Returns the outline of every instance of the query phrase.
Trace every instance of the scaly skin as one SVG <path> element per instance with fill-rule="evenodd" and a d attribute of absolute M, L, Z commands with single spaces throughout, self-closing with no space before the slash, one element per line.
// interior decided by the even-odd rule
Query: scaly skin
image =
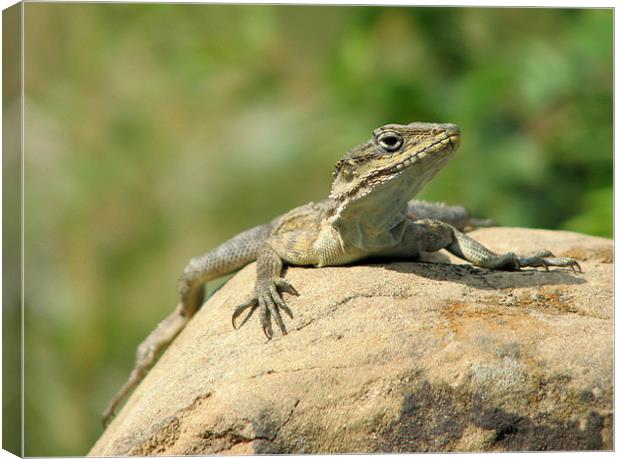
<path fill-rule="evenodd" d="M 480 226 L 491 226 L 492 221 L 472 219 L 463 207 L 411 200 L 450 158 L 460 143 L 460 128 L 450 124 L 412 123 L 408 125 L 390 124 L 374 130 L 372 139 L 345 154 L 336 166 L 332 191 L 328 199 L 298 207 L 266 224 L 248 230 L 201 256 L 191 259 L 178 282 L 179 302 L 175 310 L 157 326 L 138 348 L 135 366 L 128 380 L 112 400 L 103 415 L 104 426 L 113 418 L 116 407 L 143 378 L 154 363 L 162 349 L 170 343 L 202 305 L 205 282 L 235 271 L 253 261 L 257 262 L 257 279 L 254 294 L 234 310 L 232 317 L 233 328 L 241 327 L 258 310 L 262 329 L 268 340 L 273 337 L 272 318 L 283 335 L 287 333 L 281 311 L 292 318 L 293 314 L 282 298 L 281 292 L 299 295 L 293 286 L 280 275 L 284 265 L 334 266 L 372 257 L 394 257 L 416 259 L 422 253 L 444 249 L 474 265 L 489 269 L 518 270 L 523 267 L 565 267 L 581 271 L 577 262 L 569 258 L 556 258 L 547 249 L 530 256 L 521 256 L 513 253 L 497 254 L 465 235 L 463 231 Z"/>

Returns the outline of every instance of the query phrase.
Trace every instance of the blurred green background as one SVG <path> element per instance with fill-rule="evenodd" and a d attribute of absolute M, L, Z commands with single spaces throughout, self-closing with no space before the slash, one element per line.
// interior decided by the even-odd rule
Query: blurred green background
<path fill-rule="evenodd" d="M 391 122 L 431 121 L 460 124 L 464 143 L 454 159 L 423 193 L 422 198 L 464 204 L 476 214 L 509 225 L 571 230 L 612 237 L 612 10 L 253 6 L 25 3 L 26 278 L 25 353 L 25 453 L 30 456 L 86 454 L 101 432 L 99 413 L 130 372 L 137 344 L 174 307 L 176 280 L 187 260 L 242 230 L 265 221 L 297 205 L 327 196 L 333 164 L 343 152 L 367 139 L 374 127 Z"/>

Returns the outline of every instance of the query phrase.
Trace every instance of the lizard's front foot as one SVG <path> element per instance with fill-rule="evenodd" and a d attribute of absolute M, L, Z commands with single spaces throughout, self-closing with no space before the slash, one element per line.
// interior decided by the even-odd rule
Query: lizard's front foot
<path fill-rule="evenodd" d="M 577 261 L 571 258 L 563 257 L 556 257 L 548 250 L 543 250 L 531 256 L 521 256 L 510 252 L 502 256 L 501 269 L 514 270 L 518 270 L 524 267 L 542 267 L 548 271 L 550 267 L 568 267 L 574 272 L 583 272 Z"/>
<path fill-rule="evenodd" d="M 257 309 L 259 309 L 260 319 L 262 328 L 265 335 L 268 339 L 272 339 L 273 333 L 271 319 L 274 318 L 283 335 L 288 334 L 280 313 L 280 308 L 291 318 L 293 318 L 293 314 L 282 298 L 279 290 L 298 296 L 298 293 L 292 285 L 286 280 L 279 277 L 269 281 L 258 281 L 256 288 L 256 296 L 252 297 L 245 302 L 236 307 L 232 316 L 232 322 L 233 328 L 238 329 L 246 323 Z M 237 326 L 236 321 L 243 312 L 249 309 L 249 312 Z"/>

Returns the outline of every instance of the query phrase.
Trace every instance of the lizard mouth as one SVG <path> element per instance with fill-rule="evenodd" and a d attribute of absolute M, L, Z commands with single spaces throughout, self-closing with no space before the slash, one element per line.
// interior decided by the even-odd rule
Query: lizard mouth
<path fill-rule="evenodd" d="M 406 145 L 401 144 L 390 153 L 391 144 L 385 143 L 385 139 L 377 140 L 381 134 L 390 133 L 390 125 L 385 125 L 383 133 L 375 133 L 375 139 L 357 148 L 361 153 L 345 155 L 336 165 L 335 178 L 330 198 L 342 203 L 351 203 L 367 196 L 379 188 L 391 182 L 390 188 L 399 188 L 398 193 L 415 194 L 429 180 L 435 175 L 460 144 L 461 138 L 458 126 L 451 124 L 425 124 L 416 131 L 416 123 L 412 123 L 413 133 L 404 129 L 400 136 L 396 134 L 402 126 L 395 125 L 393 137 L 403 137 Z"/>
<path fill-rule="evenodd" d="M 460 144 L 461 136 L 457 130 L 446 132 L 445 136 L 435 141 L 421 150 L 417 151 L 400 162 L 382 170 L 381 174 L 392 174 L 404 170 L 416 162 L 426 157 L 433 155 L 437 153 L 446 151 L 451 153 L 456 150 Z"/>

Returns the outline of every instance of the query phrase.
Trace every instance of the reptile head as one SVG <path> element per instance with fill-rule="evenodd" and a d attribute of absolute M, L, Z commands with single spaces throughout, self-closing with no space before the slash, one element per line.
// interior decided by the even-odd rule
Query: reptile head
<path fill-rule="evenodd" d="M 336 165 L 334 173 L 334 180 L 330 197 L 338 202 L 342 206 L 360 200 L 369 195 L 376 195 L 380 189 L 383 203 L 389 202 L 391 197 L 398 201 L 411 199 L 441 168 L 460 144 L 460 130 L 455 124 L 412 123 L 407 125 L 389 124 L 374 130 L 372 139 L 346 153 Z"/>

